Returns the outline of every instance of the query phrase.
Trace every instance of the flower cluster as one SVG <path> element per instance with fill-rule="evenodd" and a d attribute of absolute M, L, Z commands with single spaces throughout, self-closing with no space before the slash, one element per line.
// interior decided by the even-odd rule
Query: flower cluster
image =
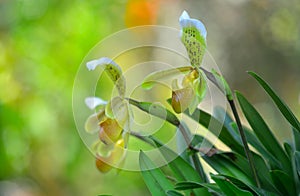
<path fill-rule="evenodd" d="M 91 115 L 87 120 L 85 126 L 85 130 L 90 133 L 98 133 L 98 139 L 93 146 L 96 156 L 96 165 L 100 172 L 108 172 L 112 167 L 123 163 L 126 152 L 130 130 L 130 124 L 132 121 L 132 115 L 130 110 L 128 101 L 124 98 L 125 96 L 126 84 L 120 67 L 113 61 L 106 57 L 88 62 L 87 67 L 90 71 L 99 67 L 108 73 L 118 90 L 119 95 L 113 98 L 108 102 L 96 97 L 88 97 L 85 101 L 87 106 L 93 110 L 97 109 L 95 114 Z M 179 21 L 181 28 L 180 36 L 182 42 L 186 48 L 190 61 L 190 65 L 157 72 L 151 74 L 146 77 L 142 85 L 145 88 L 151 88 L 153 83 L 161 79 L 181 74 L 185 75 L 179 84 L 175 78 L 172 83 L 172 99 L 171 103 L 173 108 L 176 113 L 180 113 L 188 109 L 190 113 L 193 113 L 205 95 L 207 87 L 206 80 L 206 76 L 200 68 L 206 47 L 206 37 L 207 33 L 203 24 L 198 20 L 190 18 L 185 10 L 180 17 Z"/>
<path fill-rule="evenodd" d="M 105 57 L 100 59 L 91 61 L 87 63 L 87 69 L 92 70 L 99 66 L 107 72 L 118 88 L 119 96 L 114 97 L 108 102 L 96 97 L 87 97 L 85 100 L 86 105 L 92 110 L 99 108 L 96 113 L 91 115 L 87 120 L 85 124 L 85 130 L 89 133 L 98 133 L 98 139 L 93 146 L 96 156 L 96 165 L 100 172 L 108 172 L 112 167 L 112 165 L 118 165 L 123 163 L 126 152 L 126 149 L 128 141 L 128 137 L 130 128 L 130 123 L 131 115 L 129 109 L 128 102 L 124 99 L 125 87 L 125 82 L 122 76 L 121 68 L 113 61 L 110 59 Z"/>

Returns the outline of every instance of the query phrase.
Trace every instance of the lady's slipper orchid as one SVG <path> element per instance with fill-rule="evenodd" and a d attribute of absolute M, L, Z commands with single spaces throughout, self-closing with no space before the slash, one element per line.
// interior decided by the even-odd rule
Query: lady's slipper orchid
<path fill-rule="evenodd" d="M 179 21 L 181 28 L 180 36 L 183 43 L 187 50 L 189 57 L 191 66 L 180 67 L 161 71 L 155 72 L 147 76 L 144 80 L 142 86 L 147 89 L 152 88 L 153 84 L 157 82 L 162 79 L 166 79 L 181 74 L 185 75 L 184 76 L 181 82 L 181 85 L 177 85 L 177 81 L 173 81 L 172 101 L 171 104 L 173 108 L 176 113 L 180 113 L 184 111 L 188 108 L 191 115 L 195 110 L 204 97 L 206 93 L 207 88 L 206 77 L 202 70 L 199 69 L 203 58 L 206 47 L 206 38 L 207 34 L 205 26 L 200 21 L 195 19 L 191 19 L 185 10 L 180 17 Z"/>
<path fill-rule="evenodd" d="M 114 144 L 113 148 L 109 153 L 107 156 L 98 154 L 96 154 L 96 166 L 100 172 L 105 173 L 112 169 L 112 165 L 117 165 L 121 163 L 123 159 L 125 154 L 125 150 L 124 149 L 125 147 L 124 142 L 125 144 L 124 139 L 120 139 Z"/>
<path fill-rule="evenodd" d="M 97 97 L 87 97 L 85 100 L 86 105 L 93 110 L 99 107 L 99 111 L 88 118 L 85 124 L 85 130 L 89 133 L 94 133 L 98 132 L 98 139 L 93 148 L 96 154 L 96 165 L 100 172 L 108 172 L 113 167 L 110 165 L 114 165 L 121 163 L 126 153 L 126 149 L 128 141 L 128 137 L 130 129 L 131 118 L 131 114 L 127 100 L 124 99 L 125 91 L 125 80 L 122 74 L 122 70 L 115 62 L 108 58 L 104 57 L 97 60 L 94 60 L 87 63 L 87 68 L 90 70 L 94 70 L 98 66 L 108 72 L 108 74 L 118 89 L 119 96 L 113 97 L 111 101 L 107 102 Z"/>

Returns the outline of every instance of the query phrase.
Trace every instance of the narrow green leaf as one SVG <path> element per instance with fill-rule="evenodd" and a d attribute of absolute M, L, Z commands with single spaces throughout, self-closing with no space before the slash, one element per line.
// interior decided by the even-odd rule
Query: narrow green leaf
<path fill-rule="evenodd" d="M 167 190 L 169 191 L 166 191 L 167 196 L 184 196 L 184 195 L 177 191 L 171 190 Z"/>
<path fill-rule="evenodd" d="M 294 128 L 292 128 L 293 132 L 293 136 L 295 148 L 297 151 L 300 151 L 300 132 L 298 131 Z"/>
<path fill-rule="evenodd" d="M 209 191 L 214 193 L 218 195 L 223 195 L 223 193 L 217 185 L 218 184 L 208 183 L 204 183 L 194 182 L 188 181 L 190 182 L 180 182 L 175 185 L 175 189 L 180 190 L 188 190 L 200 188 L 204 187 L 208 189 Z"/>
<path fill-rule="evenodd" d="M 204 181 L 191 165 L 174 152 L 165 146 L 159 141 L 158 140 L 153 138 L 154 141 L 157 146 L 167 162 L 168 162 L 168 166 L 170 167 L 178 181 L 187 181 L 204 182 Z M 197 194 L 206 195 L 210 195 L 206 189 L 198 189 L 200 190 L 196 190 L 192 191 Z M 173 158 L 176 157 L 175 159 Z"/>
<path fill-rule="evenodd" d="M 277 169 L 281 168 L 281 164 L 271 153 L 266 150 L 264 146 L 253 133 L 254 132 L 250 130 L 246 127 L 243 127 L 247 140 L 257 151 L 258 152 L 267 160 L 270 165 L 271 168 L 273 169 Z M 232 122 L 231 124 L 232 128 L 238 131 L 238 127 L 237 127 L 236 123 Z"/>
<path fill-rule="evenodd" d="M 274 182 L 274 183 L 280 192 L 284 195 L 288 195 L 292 196 L 296 195 L 296 188 L 291 176 L 290 176 L 284 172 L 280 170 L 272 170 L 270 173 L 272 178 Z"/>
<path fill-rule="evenodd" d="M 300 176 L 300 151 L 296 151 L 294 154 L 296 166 L 296 171 L 297 169 L 298 176 Z"/>
<path fill-rule="evenodd" d="M 260 76 L 253 72 L 248 72 L 249 74 L 255 78 L 264 89 L 269 95 L 277 106 L 278 108 L 289 123 L 296 129 L 300 132 L 300 123 L 289 107 L 287 105 L 274 91 Z"/>
<path fill-rule="evenodd" d="M 152 88 L 154 84 L 159 83 L 159 80 L 166 79 L 176 76 L 180 74 L 184 74 L 189 72 L 193 68 L 190 66 L 184 66 L 186 67 L 181 67 L 170 69 L 154 72 L 150 74 L 146 77 L 142 83 L 142 87 L 145 89 L 150 89 Z"/>
<path fill-rule="evenodd" d="M 243 190 L 239 188 L 235 185 L 228 179 L 223 176 L 216 175 L 212 175 L 212 179 L 217 183 L 220 188 L 226 195 L 235 196 L 252 196 L 251 192 L 244 190 Z"/>
<path fill-rule="evenodd" d="M 296 189 L 296 192 L 299 193 L 300 193 L 300 183 L 298 173 L 297 171 L 296 158 L 294 154 L 294 151 L 292 147 L 292 144 L 290 144 L 286 142 L 284 143 L 284 147 L 288 155 L 290 160 L 291 166 L 293 173 L 293 181 L 295 185 Z"/>
<path fill-rule="evenodd" d="M 238 155 L 239 154 L 228 153 L 226 156 L 226 153 L 220 153 L 212 156 L 211 157 L 207 156 L 203 156 L 202 158 L 215 170 L 219 173 L 230 176 L 238 178 L 251 185 L 254 185 L 254 181 L 252 179 L 251 172 L 245 173 L 244 174 L 244 170 L 239 168 L 231 159 L 236 160 Z M 240 158 L 243 166 L 247 165 L 244 160 Z M 245 170 L 249 170 L 249 166 L 246 166 Z M 227 157 L 230 156 L 230 158 Z"/>
<path fill-rule="evenodd" d="M 189 181 L 184 181 L 186 182 L 182 182 L 176 183 L 175 188 L 177 190 L 188 190 L 198 188 L 202 188 L 202 186 L 203 188 L 202 183 Z"/>
<path fill-rule="evenodd" d="M 270 164 L 273 169 L 278 168 L 276 169 L 280 168 L 280 162 L 271 154 L 267 151 L 263 145 L 257 138 L 254 134 L 252 130 L 248 129 L 247 127 L 243 127 L 248 143 L 252 145 Z M 234 137 L 236 141 L 240 143 L 242 145 L 241 137 L 240 137 L 237 125 L 230 116 L 224 109 L 220 107 L 216 107 L 215 109 L 214 107 L 214 114 L 219 120 L 224 118 L 225 115 L 224 124 L 224 125 L 232 136 Z"/>
<path fill-rule="evenodd" d="M 164 196 L 167 190 L 171 190 L 173 189 L 173 185 L 167 179 L 161 170 L 155 166 L 151 160 L 149 159 L 145 153 L 141 151 L 140 153 L 139 160 L 141 172 L 144 180 L 148 188 L 152 195 L 160 195 Z"/>
<path fill-rule="evenodd" d="M 265 190 L 266 187 L 262 186 L 265 189 L 258 188 L 258 187 L 245 184 L 244 182 L 239 179 L 232 177 L 220 174 L 219 176 L 223 176 L 229 180 L 235 185 L 241 189 L 244 190 L 251 192 L 252 194 L 260 196 L 260 195 L 267 196 L 278 196 L 278 194 L 274 192 L 270 192 L 269 190 Z M 279 194 L 281 193 L 279 192 L 278 192 Z M 176 184 L 175 187 L 176 189 Z"/>
<path fill-rule="evenodd" d="M 257 111 L 240 92 L 236 92 L 236 95 L 241 107 L 244 114 L 249 123 L 257 137 L 268 151 L 275 157 L 279 160 L 282 165 L 282 167 L 287 173 L 292 174 L 290 166 L 290 163 L 288 158 L 284 151 L 263 119 Z"/>
<path fill-rule="evenodd" d="M 196 109 L 194 113 L 191 116 L 186 110 L 185 113 L 187 115 L 197 122 L 202 125 L 206 128 L 212 133 L 216 136 L 226 145 L 234 151 L 242 155 L 245 155 L 244 150 L 241 144 L 235 139 L 227 128 L 219 121 L 208 113 L 202 110 L 198 109 Z"/>

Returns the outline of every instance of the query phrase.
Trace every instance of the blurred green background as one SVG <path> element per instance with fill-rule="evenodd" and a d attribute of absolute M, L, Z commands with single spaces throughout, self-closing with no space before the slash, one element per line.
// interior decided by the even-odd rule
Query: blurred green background
<path fill-rule="evenodd" d="M 200 18 L 205 24 L 208 31 L 208 48 L 233 89 L 241 90 L 266 118 L 271 127 L 275 129 L 279 139 L 288 139 L 290 134 L 288 126 L 259 86 L 246 74 L 246 70 L 254 70 L 266 79 L 293 110 L 298 118 L 300 114 L 300 0 L 283 1 L 277 0 L 215 0 L 211 1 L 201 0 L 182 1 L 178 0 L 152 0 L 149 5 L 145 0 L 100 0 L 96 1 L 70 0 L 61 1 L 57 0 L 0 0 L 0 195 L 96 195 L 102 193 L 117 195 L 149 195 L 139 172 L 128 172 L 100 174 L 94 165 L 94 158 L 84 145 L 77 133 L 72 114 L 72 89 L 76 72 L 84 57 L 93 46 L 108 35 L 128 27 L 143 24 L 154 24 L 171 26 L 179 29 L 178 18 L 183 10 L 187 10 L 193 18 Z"/>

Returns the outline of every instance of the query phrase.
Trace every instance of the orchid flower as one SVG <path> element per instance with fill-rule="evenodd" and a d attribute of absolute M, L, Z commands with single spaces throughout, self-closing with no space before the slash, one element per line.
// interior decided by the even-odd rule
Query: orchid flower
<path fill-rule="evenodd" d="M 181 67 L 155 72 L 147 76 L 144 80 L 142 86 L 147 89 L 152 88 L 152 86 L 160 80 L 169 78 L 181 74 L 185 75 L 184 76 L 179 86 L 177 80 L 173 80 L 172 85 L 172 100 L 171 104 L 173 108 L 176 113 L 180 113 L 188 109 L 191 115 L 195 110 L 204 97 L 206 93 L 207 88 L 206 77 L 202 70 L 198 69 L 201 65 L 206 47 L 206 38 L 207 34 L 206 29 L 202 22 L 198 20 L 190 18 L 187 12 L 185 10 L 179 18 L 180 28 L 181 26 L 180 37 L 182 42 L 186 48 L 190 61 L 190 66 Z"/>
<path fill-rule="evenodd" d="M 108 172 L 113 167 L 110 165 L 116 165 L 121 164 L 125 156 L 130 129 L 132 116 L 128 102 L 124 98 L 126 87 L 124 78 L 122 75 L 122 71 L 118 64 L 106 57 L 104 57 L 97 60 L 93 60 L 87 63 L 87 68 L 92 71 L 98 67 L 105 70 L 115 84 L 119 92 L 119 96 L 114 97 L 108 102 L 96 97 L 87 97 L 85 100 L 86 105 L 92 110 L 99 108 L 96 113 L 89 116 L 85 124 L 85 131 L 92 134 L 94 133 L 98 133 L 98 139 L 92 147 L 96 154 L 96 165 L 100 172 Z"/>

